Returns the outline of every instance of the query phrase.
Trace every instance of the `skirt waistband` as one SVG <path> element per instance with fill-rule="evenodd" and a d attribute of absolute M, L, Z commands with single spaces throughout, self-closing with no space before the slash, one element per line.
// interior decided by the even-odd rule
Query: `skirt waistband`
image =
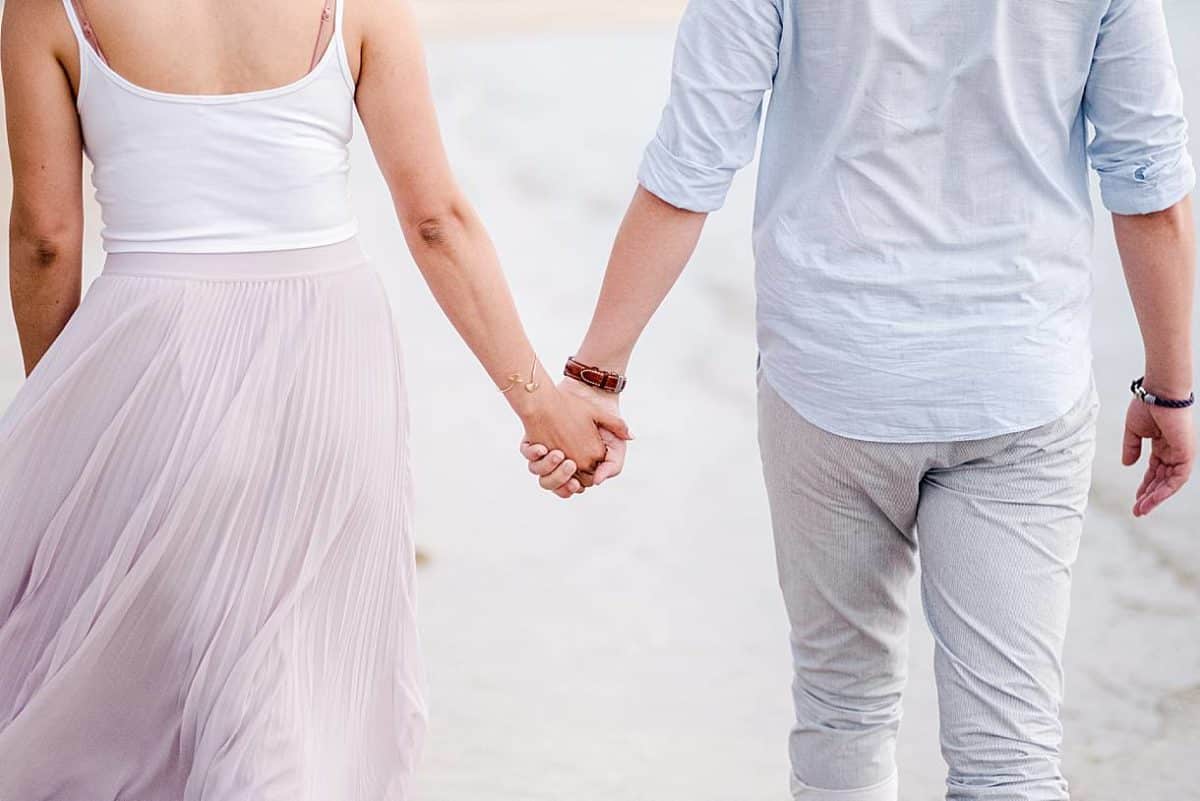
<path fill-rule="evenodd" d="M 339 242 L 315 247 L 258 252 L 216 253 L 178 253 L 124 252 L 107 254 L 102 275 L 230 281 L 280 280 L 339 272 L 367 265 L 370 261 L 356 236 Z"/>

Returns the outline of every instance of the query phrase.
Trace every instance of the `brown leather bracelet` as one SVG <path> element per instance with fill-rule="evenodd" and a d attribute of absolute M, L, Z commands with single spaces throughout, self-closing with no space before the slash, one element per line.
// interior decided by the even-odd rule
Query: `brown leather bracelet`
<path fill-rule="evenodd" d="M 597 389 L 614 394 L 622 392 L 626 388 L 627 380 L 625 376 L 614 372 L 606 371 L 596 367 L 584 364 L 572 357 L 568 360 L 564 369 L 565 376 Z"/>

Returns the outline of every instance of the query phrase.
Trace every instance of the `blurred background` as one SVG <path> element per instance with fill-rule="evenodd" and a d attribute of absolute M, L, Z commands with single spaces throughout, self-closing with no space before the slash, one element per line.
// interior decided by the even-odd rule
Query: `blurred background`
<path fill-rule="evenodd" d="M 354 192 L 365 244 L 385 277 L 407 349 L 418 486 L 417 538 L 427 558 L 421 569 L 421 617 L 433 722 L 420 784 L 422 801 L 761 801 L 786 798 L 790 664 L 755 436 L 752 258 L 749 244 L 754 171 L 741 175 L 725 209 L 711 220 L 695 260 L 638 349 L 623 411 L 637 436 L 624 477 L 567 504 L 538 491 L 518 455 L 519 425 L 433 303 L 407 253 L 361 129 L 356 135 Z M 572 354 L 589 319 L 613 234 L 632 191 L 640 151 L 653 133 L 666 93 L 674 27 L 683 0 L 415 0 L 428 40 L 428 57 L 447 145 L 460 177 L 496 239 L 531 335 L 548 366 Z M 1141 349 L 1106 218 L 1099 215 L 1095 245 L 1097 374 L 1105 403 L 1091 512 L 1078 569 L 1068 657 L 1066 764 L 1076 801 L 1200 801 L 1200 484 L 1145 521 L 1128 513 L 1140 473 L 1119 466 L 1120 431 L 1130 380 L 1141 369 Z M 943 797 L 944 768 L 937 746 L 931 643 L 914 594 L 912 669 L 900 750 L 903 801 L 935 801 Z M 1200 130 L 1200 2 L 1165 0 L 1193 124 Z M 0 315 L 0 409 L 23 380 L 15 331 L 5 307 Z M 102 266 L 95 204 L 88 206 L 87 276 Z"/>

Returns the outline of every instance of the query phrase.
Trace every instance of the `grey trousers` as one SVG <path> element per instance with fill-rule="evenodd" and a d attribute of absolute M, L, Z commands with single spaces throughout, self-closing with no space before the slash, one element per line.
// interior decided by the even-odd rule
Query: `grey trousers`
<path fill-rule="evenodd" d="M 920 547 L 923 607 L 934 637 L 942 751 L 949 766 L 948 797 L 951 801 L 1065 801 L 1070 796 L 1060 769 L 1062 674 L 1061 657 L 1068 616 L 1071 569 L 1078 550 L 1091 476 L 1098 405 L 1094 387 L 1061 419 L 1032 430 L 978 441 L 922 444 L 874 443 L 838 437 L 807 422 L 759 376 L 760 445 L 776 540 L 779 575 L 791 625 L 796 723 L 790 737 L 793 797 L 805 801 L 898 801 L 895 742 L 906 675 L 908 611 L 905 597 Z"/>

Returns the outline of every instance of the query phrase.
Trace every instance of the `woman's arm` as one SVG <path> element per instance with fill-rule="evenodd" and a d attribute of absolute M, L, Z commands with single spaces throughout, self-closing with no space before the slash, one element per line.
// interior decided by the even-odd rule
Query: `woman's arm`
<path fill-rule="evenodd" d="M 442 144 L 416 26 L 407 0 L 374 0 L 363 8 L 361 62 L 356 103 L 378 162 L 391 191 L 399 220 L 412 254 L 436 300 L 498 387 L 507 386 L 513 373 L 528 377 L 534 356 L 487 232 L 455 181 Z M 586 473 L 605 457 L 597 423 L 621 433 L 625 428 L 614 416 L 559 391 L 539 363 L 536 377 L 541 389 L 530 394 L 519 386 L 505 396 L 525 424 L 527 438 L 558 447 Z"/>
<path fill-rule="evenodd" d="M 82 208 L 82 142 L 72 89 L 61 59 L 67 57 L 66 48 L 74 48 L 74 40 L 60 4 L 39 0 L 7 0 L 0 29 L 0 51 L 13 182 L 9 232 L 10 286 L 13 308 L 27 375 L 31 372 L 65 326 L 79 304 L 81 290 L 83 213 Z"/>

